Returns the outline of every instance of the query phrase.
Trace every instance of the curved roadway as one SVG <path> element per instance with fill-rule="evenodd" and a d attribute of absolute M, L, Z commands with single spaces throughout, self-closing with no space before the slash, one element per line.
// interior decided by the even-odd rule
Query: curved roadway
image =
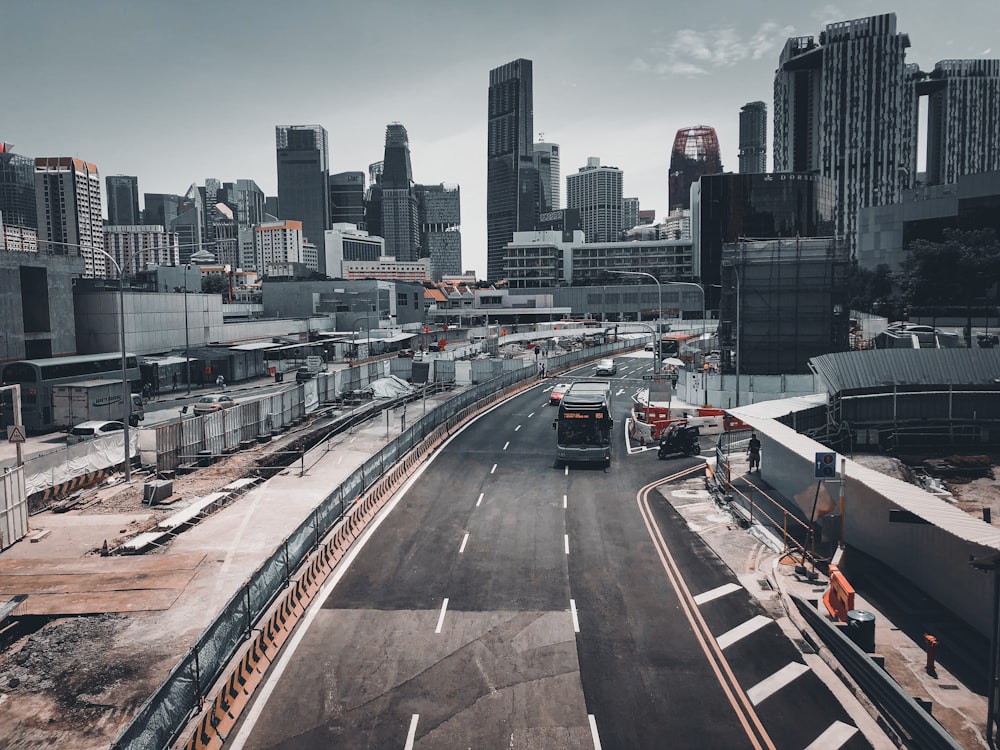
<path fill-rule="evenodd" d="M 870 748 L 821 681 L 804 664 L 800 653 L 711 550 L 689 529 L 657 489 L 664 479 L 697 465 L 701 459 L 656 460 L 655 451 L 626 453 L 623 419 L 651 361 L 639 354 L 623 358 L 615 381 L 616 453 L 610 470 L 584 466 L 554 468 L 554 407 L 548 405 L 549 380 L 493 409 L 450 440 L 335 572 L 329 596 L 309 613 L 240 727 L 234 747 L 259 748 L 608 748 Z M 572 374 L 592 375 L 592 365 Z"/>

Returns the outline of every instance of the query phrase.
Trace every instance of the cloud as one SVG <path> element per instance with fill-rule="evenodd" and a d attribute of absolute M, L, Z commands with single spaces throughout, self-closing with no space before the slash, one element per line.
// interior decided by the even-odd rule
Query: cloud
<path fill-rule="evenodd" d="M 634 58 L 628 67 L 629 71 L 642 74 L 694 76 L 708 75 L 713 68 L 733 67 L 747 60 L 759 60 L 777 52 L 794 30 L 791 26 L 780 26 L 771 20 L 761 24 L 749 38 L 745 39 L 732 27 L 721 27 L 703 31 L 687 28 L 677 30 L 666 43 L 649 49 L 643 57 Z"/>

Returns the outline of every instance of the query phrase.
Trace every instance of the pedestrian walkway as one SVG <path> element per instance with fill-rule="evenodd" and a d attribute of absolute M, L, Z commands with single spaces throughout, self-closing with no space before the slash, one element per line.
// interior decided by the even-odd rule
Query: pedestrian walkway
<path fill-rule="evenodd" d="M 850 546 L 832 551 L 840 569 L 854 590 L 853 609 L 875 615 L 875 658 L 883 660 L 886 671 L 906 693 L 924 703 L 937 721 L 965 748 L 986 748 L 985 736 L 988 702 L 988 666 L 990 642 L 926 596 L 903 576 Z M 731 480 L 735 489 L 757 500 L 751 508 L 744 502 L 730 504 L 741 524 L 731 524 L 726 533 L 719 533 L 719 524 L 691 523 L 738 574 L 749 566 L 764 574 L 783 600 L 782 608 L 799 631 L 810 631 L 791 597 L 795 596 L 810 602 L 829 620 L 822 599 L 829 586 L 829 576 L 825 564 L 818 569 L 799 555 L 786 553 L 780 512 L 765 504 L 764 495 L 787 508 L 795 507 L 756 474 L 748 474 L 744 455 L 734 456 Z M 687 500 L 673 496 L 666 487 L 663 494 L 684 516 Z M 770 589 L 750 582 L 748 588 L 765 600 L 775 595 Z M 845 671 L 822 646 L 819 653 L 839 675 Z M 928 659 L 926 635 L 934 637 L 933 665 Z M 811 635 L 811 642 L 821 644 L 819 639 Z M 731 535 L 743 537 L 734 541 Z"/>

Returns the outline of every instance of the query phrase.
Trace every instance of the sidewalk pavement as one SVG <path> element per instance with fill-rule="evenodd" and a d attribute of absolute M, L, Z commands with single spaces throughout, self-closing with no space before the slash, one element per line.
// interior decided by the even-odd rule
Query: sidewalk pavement
<path fill-rule="evenodd" d="M 990 641 L 960 621 L 923 594 L 905 578 L 862 552 L 848 547 L 840 550 L 839 568 L 855 590 L 854 609 L 868 611 L 875 616 L 875 655 L 883 658 L 886 671 L 907 694 L 924 701 L 935 718 L 963 748 L 988 748 L 985 738 L 988 700 L 988 668 Z M 671 492 L 671 487 L 663 487 L 664 496 L 691 524 L 739 577 L 744 586 L 767 607 L 781 602 L 772 613 L 783 624 L 791 638 L 803 648 L 801 633 L 810 631 L 791 596 L 814 602 L 823 616 L 828 616 L 821 600 L 830 580 L 821 571 L 815 580 L 801 574 L 801 559 L 784 553 L 780 530 L 757 522 L 745 530 L 705 492 L 697 502 Z M 861 691 L 848 679 L 843 681 L 839 675 L 847 675 L 817 637 L 810 638 L 820 646 L 819 655 L 827 664 L 825 682 L 846 702 L 860 696 L 862 705 L 871 706 Z M 938 643 L 933 670 L 929 670 L 923 635 L 933 635 Z M 777 492 L 755 475 L 752 483 L 782 501 Z M 733 467 L 735 481 L 746 480 L 746 465 Z M 878 728 L 873 736 L 859 723 L 869 740 L 883 732 Z"/>

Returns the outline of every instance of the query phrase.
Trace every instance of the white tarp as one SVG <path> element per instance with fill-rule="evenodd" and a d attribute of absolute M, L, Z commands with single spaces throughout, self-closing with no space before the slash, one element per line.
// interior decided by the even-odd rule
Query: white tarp
<path fill-rule="evenodd" d="M 16 467 L 0 473 L 0 550 L 5 549 L 24 537 L 28 531 L 27 496 L 25 487 L 23 467 Z"/>
<path fill-rule="evenodd" d="M 123 432 L 70 445 L 64 450 L 59 450 L 26 459 L 24 463 L 26 492 L 28 496 L 83 475 L 122 463 L 124 455 Z M 130 453 L 134 458 L 138 451 L 138 431 L 134 429 L 129 432 L 131 448 Z"/>
<path fill-rule="evenodd" d="M 410 384 L 400 378 L 391 375 L 372 381 L 370 387 L 372 390 L 374 398 L 393 398 L 414 392 L 415 388 Z"/>

